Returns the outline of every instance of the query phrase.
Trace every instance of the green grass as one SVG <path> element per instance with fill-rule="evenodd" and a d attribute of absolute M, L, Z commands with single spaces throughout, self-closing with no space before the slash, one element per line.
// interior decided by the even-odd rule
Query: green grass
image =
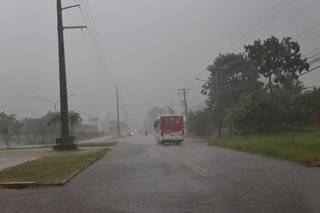
<path fill-rule="evenodd" d="M 238 150 L 250 152 L 273 157 L 285 159 L 302 163 L 309 165 L 313 162 L 320 161 L 320 133 L 314 132 L 303 132 L 299 133 L 291 133 L 271 135 L 258 135 L 231 137 L 218 139 L 214 139 L 209 141 L 209 145 L 215 145 Z"/>
<path fill-rule="evenodd" d="M 79 150 L 79 151 L 60 153 L 56 155 L 39 159 L 21 164 L 20 165 L 5 169 L 0 172 L 0 182 L 34 182 L 44 184 L 58 184 L 63 182 L 67 178 L 74 173 L 81 171 L 85 169 L 93 163 L 104 156 L 109 149 L 104 147 L 103 149 L 87 150 L 83 151 Z"/>

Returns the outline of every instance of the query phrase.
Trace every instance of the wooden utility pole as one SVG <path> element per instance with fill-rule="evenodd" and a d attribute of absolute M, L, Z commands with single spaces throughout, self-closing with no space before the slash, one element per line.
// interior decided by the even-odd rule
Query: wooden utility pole
<path fill-rule="evenodd" d="M 216 70 L 216 100 L 217 98 L 216 105 L 216 120 L 217 118 L 216 124 L 217 122 L 218 137 L 221 137 L 221 123 L 220 108 L 219 87 L 219 70 Z"/>
<path fill-rule="evenodd" d="M 119 94 L 118 87 L 116 84 L 116 98 L 117 114 L 117 133 L 119 137 L 121 135 L 120 126 L 120 119 L 119 104 Z"/>
<path fill-rule="evenodd" d="M 184 101 L 183 99 L 184 103 L 185 112 L 186 120 L 186 124 L 188 121 L 188 106 L 187 101 L 187 97 L 186 95 L 188 90 L 189 92 L 190 88 L 182 88 L 177 90 L 179 91 L 178 93 L 179 95 L 183 95 Z"/>
<path fill-rule="evenodd" d="M 59 71 L 60 93 L 60 107 L 61 137 L 56 139 L 56 144 L 53 148 L 56 150 L 69 150 L 76 149 L 77 145 L 74 142 L 74 137 L 70 136 L 69 128 L 68 113 L 68 96 L 67 89 L 66 66 L 65 60 L 64 37 L 64 29 L 82 29 L 87 27 L 85 26 L 75 26 L 63 27 L 63 10 L 80 6 L 79 4 L 66 7 L 62 8 L 61 0 L 57 0 L 57 22 L 58 40 L 59 62 Z"/>

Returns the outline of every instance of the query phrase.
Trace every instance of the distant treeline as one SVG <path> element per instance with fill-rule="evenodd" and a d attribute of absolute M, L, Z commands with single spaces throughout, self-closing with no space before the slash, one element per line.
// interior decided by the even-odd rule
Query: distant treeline
<path fill-rule="evenodd" d="M 25 118 L 19 121 L 14 114 L 7 114 L 4 112 L 0 112 L 0 144 L 9 147 L 13 144 L 17 145 L 28 144 L 51 144 L 55 142 L 56 137 L 60 135 L 60 112 L 49 112 L 43 116 L 39 118 Z M 82 125 L 82 119 L 79 113 L 71 111 L 69 114 L 69 120 L 70 134 L 79 138 L 77 139 L 83 139 L 95 137 L 103 134 L 103 132 L 98 132 L 97 127 L 91 127 L 87 125 Z"/>

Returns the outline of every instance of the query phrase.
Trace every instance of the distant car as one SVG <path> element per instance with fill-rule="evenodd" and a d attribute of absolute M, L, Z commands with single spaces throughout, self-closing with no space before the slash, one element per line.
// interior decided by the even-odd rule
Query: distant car
<path fill-rule="evenodd" d="M 133 134 L 130 130 L 130 132 L 127 132 L 127 136 L 133 136 Z"/>

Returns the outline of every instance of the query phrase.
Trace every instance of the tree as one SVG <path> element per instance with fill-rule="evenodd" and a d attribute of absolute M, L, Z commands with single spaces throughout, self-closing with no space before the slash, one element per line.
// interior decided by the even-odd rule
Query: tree
<path fill-rule="evenodd" d="M 258 81 L 259 75 L 255 66 L 250 61 L 245 58 L 243 54 L 228 53 L 224 55 L 220 55 L 215 59 L 213 64 L 208 66 L 207 70 L 211 73 L 207 81 L 202 87 L 202 94 L 210 96 L 207 102 L 209 108 L 215 108 L 216 103 L 218 97 L 223 104 L 224 105 L 231 105 L 237 102 L 237 100 L 242 94 L 251 92 L 262 87 L 262 83 Z M 219 93 L 216 92 L 218 88 Z"/>
<path fill-rule="evenodd" d="M 79 126 L 82 122 L 82 119 L 79 113 L 72 111 L 69 112 L 69 116 L 70 134 L 73 135 L 74 135 L 75 128 Z M 47 125 L 55 128 L 56 129 L 58 125 L 59 127 L 60 121 L 60 112 L 54 112 L 56 113 L 50 112 L 48 112 L 44 117 L 45 120 L 47 120 Z M 98 120 L 97 118 L 97 120 L 96 123 Z"/>
<path fill-rule="evenodd" d="M 276 113 L 271 101 L 271 97 L 263 91 L 261 91 L 254 93 L 241 96 L 238 103 L 229 111 L 225 121 L 230 124 L 232 122 L 237 133 L 242 133 L 263 132 L 268 132 L 272 130 L 277 122 L 275 114 Z"/>
<path fill-rule="evenodd" d="M 0 125 L 1 135 L 5 143 L 7 148 L 11 147 L 10 146 L 11 140 L 11 135 L 16 133 L 20 131 L 21 127 L 20 122 L 16 119 L 16 115 L 14 114 L 6 114 L 5 112 L 1 112 L 0 115 Z"/>
<path fill-rule="evenodd" d="M 209 77 L 207 81 L 202 87 L 202 94 L 208 95 L 207 104 L 208 108 L 215 112 L 217 107 L 218 99 L 220 104 L 220 119 L 224 120 L 225 116 L 227 116 L 227 112 L 236 104 L 241 96 L 245 94 L 249 94 L 254 91 L 262 89 L 263 83 L 258 81 L 259 74 L 255 65 L 250 61 L 242 54 L 229 53 L 224 55 L 219 55 L 214 61 L 212 65 L 209 65 L 207 69 L 210 73 Z"/>
<path fill-rule="evenodd" d="M 214 129 L 215 123 L 215 113 L 213 113 L 213 111 L 207 108 L 204 109 L 195 111 L 190 111 L 188 115 L 189 115 L 189 119 L 187 125 L 188 125 L 188 129 L 190 132 L 191 133 L 196 135 L 201 136 L 209 135 L 211 130 Z"/>
<path fill-rule="evenodd" d="M 70 113 L 69 111 L 69 115 L 70 131 L 71 135 L 74 135 L 75 129 L 77 127 L 80 125 L 81 125 L 82 121 L 82 119 L 79 113 L 71 111 Z"/>
<path fill-rule="evenodd" d="M 254 42 L 254 44 L 245 46 L 245 50 L 248 58 L 255 64 L 258 69 L 258 72 L 268 80 L 266 87 L 272 95 L 273 89 L 274 87 L 278 86 L 278 87 L 286 83 L 286 79 L 298 79 L 298 74 L 305 70 L 309 70 L 309 65 L 306 58 L 303 59 L 300 52 L 300 45 L 296 42 L 292 41 L 290 37 L 284 37 L 281 41 L 273 35 L 272 37 L 267 39 L 263 42 L 259 39 Z"/>

